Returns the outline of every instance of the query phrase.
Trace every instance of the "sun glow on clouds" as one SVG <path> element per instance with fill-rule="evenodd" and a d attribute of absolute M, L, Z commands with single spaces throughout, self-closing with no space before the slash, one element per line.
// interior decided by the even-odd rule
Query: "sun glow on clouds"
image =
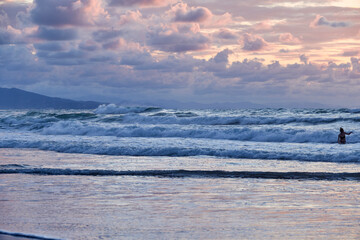
<path fill-rule="evenodd" d="M 84 92 L 91 94 L 101 87 L 113 93 L 110 98 L 119 101 L 129 96 L 130 100 L 161 99 L 171 98 L 179 101 L 186 96 L 189 101 L 242 101 L 267 102 L 280 96 L 297 99 L 304 99 L 326 103 L 333 101 L 328 95 L 341 94 L 340 83 L 347 83 L 352 88 L 341 100 L 343 105 L 354 101 L 360 88 L 357 83 L 360 79 L 359 67 L 360 49 L 360 36 L 359 1 L 346 0 L 342 1 L 329 0 L 299 1 L 293 0 L 278 2 L 262 0 L 247 1 L 187 0 L 174 1 L 156 0 L 5 0 L 0 1 L 0 76 L 6 76 L 0 83 L 0 87 L 18 87 L 45 93 L 47 88 L 59 87 L 71 91 L 73 86 L 84 86 Z"/>

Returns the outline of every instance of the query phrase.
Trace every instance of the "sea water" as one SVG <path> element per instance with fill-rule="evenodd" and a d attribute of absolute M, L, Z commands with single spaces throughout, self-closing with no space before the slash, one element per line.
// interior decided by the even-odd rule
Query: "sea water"
<path fill-rule="evenodd" d="M 64 239 L 220 239 L 358 239 L 360 235 L 360 166 L 360 110 L 352 109 L 252 109 L 230 110 L 183 110 L 148 107 L 122 107 L 111 104 L 102 106 L 94 110 L 0 110 L 0 233 L 34 235 L 40 238 L 49 237 Z M 340 126 L 354 133 L 347 137 L 347 145 L 336 144 Z"/>

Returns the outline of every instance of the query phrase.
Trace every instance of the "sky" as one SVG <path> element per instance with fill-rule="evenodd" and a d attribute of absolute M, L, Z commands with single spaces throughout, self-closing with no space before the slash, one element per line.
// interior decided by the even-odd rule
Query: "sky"
<path fill-rule="evenodd" d="M 338 107 L 360 107 L 360 0 L 317 0 L 307 1 L 289 0 L 285 1 L 257 0 L 246 1 L 236 0 L 99 0 L 0 0 L 0 87 L 14 87 L 47 95 L 80 100 L 92 100 L 119 103 L 148 103 L 152 104 L 197 102 L 202 104 L 249 102 L 265 105 L 288 104 L 295 106 L 314 103 Z"/>

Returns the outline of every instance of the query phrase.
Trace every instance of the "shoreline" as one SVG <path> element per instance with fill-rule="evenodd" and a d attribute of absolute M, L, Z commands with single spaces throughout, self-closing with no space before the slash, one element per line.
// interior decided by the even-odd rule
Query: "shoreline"
<path fill-rule="evenodd" d="M 53 238 L 52 238 L 41 236 L 29 234 L 12 232 L 4 231 L 0 230 L 0 240 L 31 240 L 35 239 L 42 240 L 59 240 L 61 239 Z"/>

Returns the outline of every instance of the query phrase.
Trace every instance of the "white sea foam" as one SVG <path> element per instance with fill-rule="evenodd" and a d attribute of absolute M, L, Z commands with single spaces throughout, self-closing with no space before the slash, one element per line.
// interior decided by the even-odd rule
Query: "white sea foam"
<path fill-rule="evenodd" d="M 74 137 L 55 136 L 50 139 L 44 138 L 33 141 L 31 136 L 25 137 L 21 136 L 16 140 L 0 140 L 0 148 L 33 148 L 68 153 L 79 153 L 109 155 L 142 156 L 199 156 L 203 155 L 216 157 L 229 158 L 264 159 L 292 160 L 307 161 L 336 162 L 360 162 L 360 144 L 350 144 L 345 147 L 336 144 L 323 144 L 277 143 L 243 142 L 227 140 L 210 140 L 206 139 L 162 138 L 158 139 L 152 138 L 126 138 L 82 137 L 72 138 Z"/>
<path fill-rule="evenodd" d="M 98 114 L 120 114 L 135 113 L 139 113 L 147 111 L 156 110 L 157 108 L 146 107 L 136 106 L 119 106 L 115 104 L 103 104 L 99 106 L 94 112 Z"/>
<path fill-rule="evenodd" d="M 327 109 L 307 110 L 264 109 L 260 110 L 187 110 L 165 109 L 142 107 L 125 107 L 112 104 L 101 106 L 94 111 L 50 111 L 46 110 L 38 111 L 0 111 L 0 147 L 23 148 L 34 148 L 64 152 L 116 155 L 145 156 L 190 156 L 205 155 L 218 157 L 241 158 L 281 159 L 313 161 L 352 161 L 357 162 L 359 157 L 360 131 L 360 114 L 348 109 L 336 110 Z M 337 141 L 338 130 L 341 125 L 348 131 L 353 131 L 353 135 L 347 136 L 348 144 L 340 149 L 331 150 Z"/>

